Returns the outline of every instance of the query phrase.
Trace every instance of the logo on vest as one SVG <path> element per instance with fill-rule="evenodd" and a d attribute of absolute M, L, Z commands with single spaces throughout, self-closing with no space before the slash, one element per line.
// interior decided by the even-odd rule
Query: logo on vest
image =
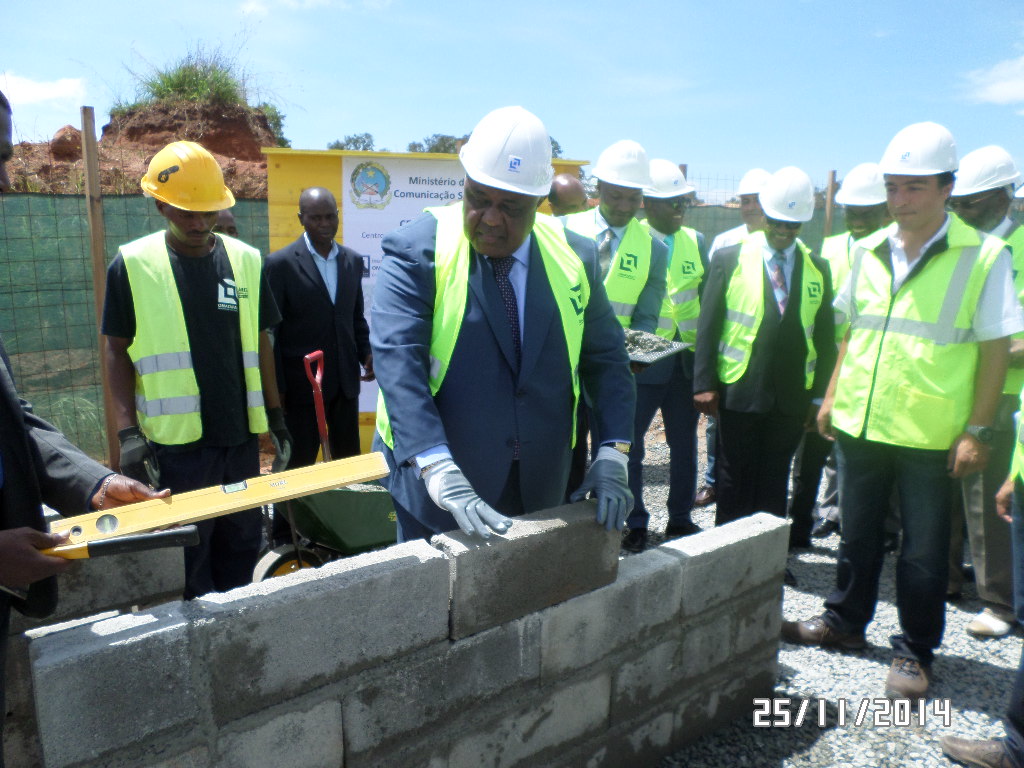
<path fill-rule="evenodd" d="M 350 198 L 357 208 L 364 209 L 384 209 L 390 202 L 392 198 L 390 176 L 382 165 L 373 161 L 367 161 L 356 166 L 350 177 Z"/>
<path fill-rule="evenodd" d="M 821 283 L 818 281 L 809 281 L 807 284 L 807 291 L 809 299 L 816 299 L 820 302 L 822 291 Z"/>
<path fill-rule="evenodd" d="M 574 310 L 578 316 L 583 314 L 585 308 L 582 297 L 582 284 L 577 284 L 570 288 L 570 294 L 569 298 Z"/>
<path fill-rule="evenodd" d="M 239 290 L 233 280 L 227 278 L 223 278 L 218 285 L 218 301 L 217 308 L 221 310 L 238 312 L 238 299 L 246 297 L 246 289 Z"/>
<path fill-rule="evenodd" d="M 694 264 L 690 262 L 683 262 L 681 265 L 681 270 L 682 274 L 687 276 L 692 275 L 696 273 L 696 268 Z"/>
<path fill-rule="evenodd" d="M 638 258 L 635 254 L 629 253 L 623 253 L 619 263 L 619 271 L 627 273 L 632 273 L 636 271 L 638 264 Z"/>

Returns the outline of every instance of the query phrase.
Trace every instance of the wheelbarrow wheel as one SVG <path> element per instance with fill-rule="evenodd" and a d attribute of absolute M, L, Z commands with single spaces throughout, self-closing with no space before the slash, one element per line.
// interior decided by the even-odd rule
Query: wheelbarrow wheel
<path fill-rule="evenodd" d="M 259 582 L 269 578 L 286 575 L 298 571 L 300 566 L 295 547 L 289 544 L 283 544 L 265 553 L 258 561 L 254 570 L 253 581 Z M 301 568 L 312 568 L 321 566 L 323 562 L 322 558 L 312 551 L 305 548 L 300 548 L 301 560 Z"/>

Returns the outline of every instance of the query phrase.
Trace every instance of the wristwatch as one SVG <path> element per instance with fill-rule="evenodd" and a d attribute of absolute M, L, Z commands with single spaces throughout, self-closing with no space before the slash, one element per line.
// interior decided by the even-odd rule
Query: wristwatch
<path fill-rule="evenodd" d="M 984 445 L 990 445 L 994 438 L 994 432 L 989 426 L 968 425 L 963 432 L 972 436 L 980 443 Z"/>
<path fill-rule="evenodd" d="M 624 454 L 628 455 L 630 452 L 631 444 L 623 442 L 616 442 L 608 444 L 616 450 Z"/>

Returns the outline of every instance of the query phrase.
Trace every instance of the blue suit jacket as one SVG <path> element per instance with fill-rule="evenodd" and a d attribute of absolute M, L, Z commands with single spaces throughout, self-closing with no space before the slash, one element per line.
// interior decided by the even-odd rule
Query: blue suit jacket
<path fill-rule="evenodd" d="M 520 440 L 520 486 L 526 512 L 562 504 L 569 470 L 572 423 L 572 382 L 560 317 L 536 242 L 532 242 L 526 293 L 521 369 L 517 370 L 507 317 L 495 281 L 477 253 L 472 256 L 466 309 L 458 340 L 444 381 L 436 396 L 431 396 L 428 383 L 429 353 L 435 291 L 433 268 L 436 218 L 426 213 L 384 238 L 383 260 L 376 282 L 371 317 L 371 341 L 377 378 L 386 401 L 395 439 L 393 452 L 376 436 L 374 448 L 384 453 L 392 474 L 384 481 L 395 500 L 404 539 L 455 529 L 454 518 L 430 500 L 413 457 L 436 444 L 447 443 L 454 459 L 480 497 L 494 506 L 500 496 L 511 470 L 514 439 Z M 593 401 L 600 434 L 631 435 L 636 390 L 629 369 L 622 330 L 611 309 L 599 276 L 594 243 L 567 231 L 567 239 L 585 265 L 590 284 L 579 372 Z"/>

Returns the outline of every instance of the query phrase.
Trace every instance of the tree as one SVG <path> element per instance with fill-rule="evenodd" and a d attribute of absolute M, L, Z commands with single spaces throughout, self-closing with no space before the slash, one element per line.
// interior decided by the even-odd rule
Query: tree
<path fill-rule="evenodd" d="M 439 153 L 456 154 L 458 140 L 454 135 L 443 134 L 434 134 L 431 136 L 424 138 L 422 142 L 412 142 L 408 144 L 407 151 L 412 152 Z M 461 138 L 463 142 L 468 139 L 468 135 Z"/>
<path fill-rule="evenodd" d="M 553 158 L 559 158 L 563 156 L 563 151 L 559 143 L 555 138 L 551 138 L 552 154 Z"/>
<path fill-rule="evenodd" d="M 337 150 L 374 151 L 374 140 L 372 134 L 365 132 L 365 133 L 346 135 L 343 139 L 334 141 L 328 144 L 327 148 Z"/>

